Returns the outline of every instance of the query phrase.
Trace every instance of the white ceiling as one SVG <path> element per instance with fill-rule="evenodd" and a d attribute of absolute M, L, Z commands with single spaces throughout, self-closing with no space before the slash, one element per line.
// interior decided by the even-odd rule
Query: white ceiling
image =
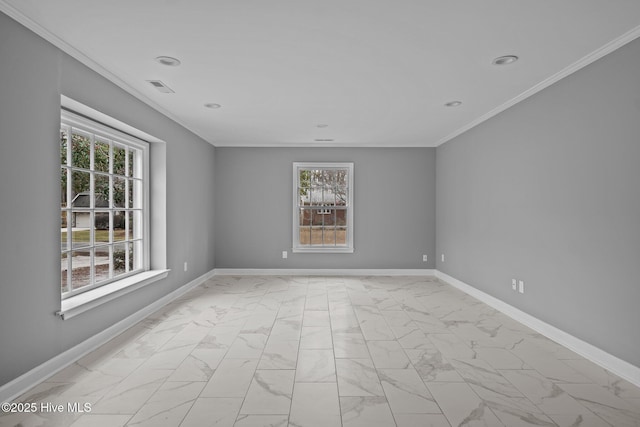
<path fill-rule="evenodd" d="M 0 0 L 0 9 L 155 108 L 216 146 L 437 146 L 640 35 L 640 0 L 193 0 Z M 518 54 L 520 61 L 501 68 L 491 64 L 495 56 Z M 163 54 L 182 60 L 180 67 L 162 66 L 153 59 Z M 176 92 L 169 94 L 159 93 L 146 80 L 161 80 Z M 444 107 L 445 102 L 460 99 L 464 104 L 455 108 Z M 223 107 L 213 110 L 202 107 L 206 103 L 219 103 Z M 335 142 L 318 142 L 314 140 L 331 138 Z"/>

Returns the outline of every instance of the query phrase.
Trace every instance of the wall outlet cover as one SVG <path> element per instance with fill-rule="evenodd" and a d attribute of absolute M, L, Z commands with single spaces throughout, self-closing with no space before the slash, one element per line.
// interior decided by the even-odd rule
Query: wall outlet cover
<path fill-rule="evenodd" d="M 428 257 L 427 255 L 423 255 L 423 259 L 422 257 L 423 262 L 427 262 L 428 261 Z"/>

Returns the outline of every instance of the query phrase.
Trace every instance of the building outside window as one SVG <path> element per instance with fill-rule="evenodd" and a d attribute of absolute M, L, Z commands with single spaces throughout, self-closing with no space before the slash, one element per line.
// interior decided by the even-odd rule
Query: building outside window
<path fill-rule="evenodd" d="M 124 133 L 64 110 L 61 115 L 60 143 L 61 219 L 61 294 L 63 299 L 149 269 L 148 246 L 148 143 Z"/>
<path fill-rule="evenodd" d="M 349 253 L 354 251 L 353 240 L 353 163 L 311 163 L 295 162 L 293 166 L 294 176 L 293 202 L 294 207 L 293 224 L 293 252 L 345 252 Z"/>

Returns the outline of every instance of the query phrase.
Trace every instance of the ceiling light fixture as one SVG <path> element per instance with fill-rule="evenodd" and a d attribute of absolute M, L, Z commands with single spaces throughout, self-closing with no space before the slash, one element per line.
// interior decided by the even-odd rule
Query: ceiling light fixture
<path fill-rule="evenodd" d="M 212 103 L 206 103 L 208 104 L 204 104 L 204 107 L 211 109 L 216 109 L 221 108 L 221 106 L 220 104 Z"/>
<path fill-rule="evenodd" d="M 317 124 L 317 127 L 320 128 L 325 128 L 329 126 L 328 124 Z"/>
<path fill-rule="evenodd" d="M 493 65 L 506 65 L 511 64 L 515 62 L 519 59 L 519 57 L 514 55 L 505 55 L 507 56 L 503 56 L 495 58 L 492 62 Z"/>
<path fill-rule="evenodd" d="M 167 56 L 159 56 L 155 58 L 156 61 L 161 64 L 167 66 L 171 66 L 173 67 L 181 65 L 181 61 L 175 58 Z"/>
<path fill-rule="evenodd" d="M 460 101 L 451 101 L 444 104 L 447 107 L 457 107 L 461 105 L 463 103 Z"/>

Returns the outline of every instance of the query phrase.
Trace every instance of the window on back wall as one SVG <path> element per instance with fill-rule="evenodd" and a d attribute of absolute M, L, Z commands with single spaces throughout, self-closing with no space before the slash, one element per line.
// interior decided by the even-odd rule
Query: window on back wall
<path fill-rule="evenodd" d="M 293 196 L 294 200 L 293 231 L 293 252 L 353 252 L 353 163 L 305 163 L 295 162 L 293 166 L 294 177 Z"/>
<path fill-rule="evenodd" d="M 61 117 L 60 144 L 61 202 L 61 291 L 63 299 L 149 269 L 148 252 L 148 178 L 148 143 L 69 112 L 63 110 Z"/>

